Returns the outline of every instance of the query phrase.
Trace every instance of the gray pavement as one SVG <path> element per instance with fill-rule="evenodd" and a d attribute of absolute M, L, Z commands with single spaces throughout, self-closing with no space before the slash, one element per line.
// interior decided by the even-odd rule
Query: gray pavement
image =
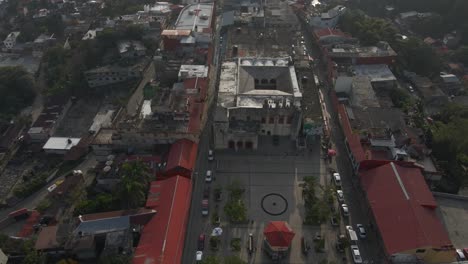
<path fill-rule="evenodd" d="M 382 258 L 382 250 L 375 230 L 369 228 L 369 217 L 364 205 L 367 202 L 361 189 L 357 176 L 353 174 L 352 166 L 349 159 L 346 154 L 346 148 L 344 142 L 344 136 L 336 114 L 332 106 L 329 91 L 334 87 L 328 87 L 326 73 L 324 66 L 321 62 L 313 71 L 326 86 L 320 89 L 324 97 L 325 103 L 324 110 L 330 117 L 331 140 L 335 149 L 339 153 L 330 166 L 340 172 L 341 176 L 345 199 L 350 211 L 349 223 L 354 227 L 359 223 L 367 226 L 367 232 L 368 238 L 358 243 L 364 261 L 373 261 L 378 264 Z M 304 30 L 304 34 L 307 46 L 309 51 L 314 58 L 321 58 L 320 52 L 313 42 L 312 35 Z M 348 257 L 350 256 L 348 251 Z"/>

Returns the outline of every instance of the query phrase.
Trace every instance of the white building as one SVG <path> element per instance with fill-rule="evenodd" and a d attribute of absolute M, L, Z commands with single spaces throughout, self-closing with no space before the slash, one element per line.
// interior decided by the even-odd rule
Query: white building
<path fill-rule="evenodd" d="M 72 147 L 76 146 L 80 142 L 81 138 L 56 137 L 50 137 L 43 147 L 43 150 L 48 154 L 52 154 L 65 155 Z"/>
<path fill-rule="evenodd" d="M 215 137 L 215 147 L 219 149 L 229 148 L 234 149 L 257 149 L 259 136 L 281 136 L 288 137 L 292 140 L 296 140 L 299 132 L 301 120 L 301 104 L 302 94 L 300 90 L 294 66 L 290 66 L 288 58 L 242 58 L 234 62 L 224 62 L 222 66 L 214 125 Z"/>
<path fill-rule="evenodd" d="M 3 42 L 6 49 L 13 49 L 15 47 L 17 40 L 17 39 L 20 34 L 20 32 L 18 31 L 14 32 L 12 32 L 9 34 L 8 35 Z"/>
<path fill-rule="evenodd" d="M 206 78 L 208 75 L 208 66 L 204 65 L 181 65 L 180 68 L 178 75 L 178 80 L 181 81 L 190 78 L 197 78 L 195 77 L 202 78 Z"/>
<path fill-rule="evenodd" d="M 313 26 L 315 28 L 334 28 L 337 26 L 340 16 L 344 14 L 346 10 L 346 7 L 339 5 L 335 7 L 327 11 L 327 12 L 312 16 L 309 19 L 309 25 Z"/>

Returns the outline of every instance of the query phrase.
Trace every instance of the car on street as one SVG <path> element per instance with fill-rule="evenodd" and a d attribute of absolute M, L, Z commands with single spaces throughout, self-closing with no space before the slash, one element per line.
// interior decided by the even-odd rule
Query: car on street
<path fill-rule="evenodd" d="M 340 203 L 344 203 L 344 194 L 342 190 L 338 190 L 336 191 L 337 195 L 337 198 Z"/>
<path fill-rule="evenodd" d="M 468 248 L 464 248 L 463 251 L 464 254 L 467 259 L 468 259 Z"/>
<path fill-rule="evenodd" d="M 335 172 L 333 174 L 333 179 L 334 183 L 337 188 L 341 188 L 341 177 L 339 173 Z"/>
<path fill-rule="evenodd" d="M 205 246 L 205 234 L 201 234 L 198 239 L 197 247 L 199 251 L 203 251 Z"/>
<path fill-rule="evenodd" d="M 205 182 L 209 183 L 212 182 L 212 172 L 211 170 L 207 170 L 205 180 Z"/>
<path fill-rule="evenodd" d="M 359 264 L 359 263 L 363 263 L 362 257 L 360 253 L 360 251 L 357 245 L 351 245 L 351 251 L 354 263 Z"/>
<path fill-rule="evenodd" d="M 411 93 L 414 93 L 414 89 L 412 85 L 410 85 L 409 84 L 408 89 Z"/>
<path fill-rule="evenodd" d="M 458 261 L 466 261 L 467 259 L 464 254 L 462 250 L 460 249 L 456 249 L 456 256 Z"/>
<path fill-rule="evenodd" d="M 208 199 L 203 199 L 202 202 L 202 216 L 208 216 L 209 212 L 209 203 Z"/>
<path fill-rule="evenodd" d="M 349 215 L 349 210 L 347 204 L 342 204 L 341 207 L 343 216 L 348 217 Z"/>
<path fill-rule="evenodd" d="M 356 225 L 359 236 L 361 239 L 365 239 L 367 235 L 366 236 L 366 231 L 364 227 L 364 225 L 360 224 L 358 224 Z"/>
<path fill-rule="evenodd" d="M 208 159 L 209 161 L 213 161 L 214 159 L 214 154 L 213 150 L 209 149 L 211 150 L 208 150 Z"/>
<path fill-rule="evenodd" d="M 308 56 L 306 49 L 305 51 L 304 49 L 303 54 L 304 56 Z"/>
<path fill-rule="evenodd" d="M 203 256 L 203 252 L 201 251 L 197 251 L 196 254 L 196 261 L 202 261 Z"/>

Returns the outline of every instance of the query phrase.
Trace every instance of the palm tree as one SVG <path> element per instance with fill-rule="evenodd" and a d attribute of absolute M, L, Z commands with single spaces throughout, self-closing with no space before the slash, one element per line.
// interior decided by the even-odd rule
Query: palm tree
<path fill-rule="evenodd" d="M 127 208 L 135 208 L 141 206 L 145 199 L 147 190 L 151 175 L 148 166 L 140 161 L 133 161 L 124 163 L 121 168 L 121 172 L 122 178 L 117 190 L 120 199 Z"/>

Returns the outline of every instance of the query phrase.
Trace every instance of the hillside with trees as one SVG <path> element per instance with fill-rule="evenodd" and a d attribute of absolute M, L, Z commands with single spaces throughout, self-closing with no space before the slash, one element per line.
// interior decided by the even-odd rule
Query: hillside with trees
<path fill-rule="evenodd" d="M 11 119 L 15 116 L 24 108 L 32 104 L 36 94 L 34 89 L 35 85 L 34 81 L 31 75 L 22 68 L 18 67 L 0 67 L 0 119 L 5 120 Z"/>

